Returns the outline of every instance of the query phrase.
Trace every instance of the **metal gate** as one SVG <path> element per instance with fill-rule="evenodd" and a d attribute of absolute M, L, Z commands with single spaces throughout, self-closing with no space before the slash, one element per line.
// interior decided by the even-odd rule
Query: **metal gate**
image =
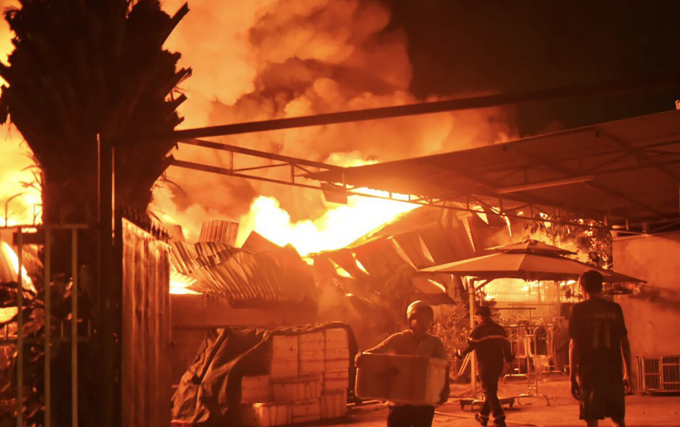
<path fill-rule="evenodd" d="M 109 283 L 114 289 L 114 305 L 119 321 L 114 330 L 119 339 L 110 354 L 107 347 L 96 351 L 111 359 L 118 377 L 113 389 L 113 407 L 108 407 L 116 416 L 111 425 L 170 425 L 169 347 L 171 335 L 169 296 L 169 246 L 128 221 L 119 219 L 121 233 L 117 248 L 111 252 L 111 263 L 120 277 L 102 284 L 98 276 L 101 263 L 86 270 L 80 262 L 84 250 L 92 250 L 97 239 L 84 239 L 85 233 L 94 231 L 87 225 L 0 227 L 0 284 L 6 289 L 13 290 L 10 302 L 16 309 L 8 323 L 0 328 L 0 361 L 11 362 L 11 367 L 0 373 L 0 380 L 9 381 L 11 375 L 14 396 L 9 408 L 0 407 L 0 420 L 15 418 L 17 426 L 22 427 L 28 422 L 26 414 L 34 418 L 31 422 L 50 427 L 55 425 L 59 414 L 60 426 L 90 425 L 99 414 L 93 415 L 91 409 L 103 396 L 90 393 L 83 385 L 93 387 L 90 378 L 99 374 L 85 370 L 97 365 L 83 365 L 84 350 L 92 351 L 91 343 L 99 342 L 101 335 L 92 331 L 102 327 L 83 320 L 82 310 L 104 303 L 96 302 L 89 306 L 83 306 L 83 302 L 92 302 L 89 292 L 102 292 L 101 287 Z M 36 403 L 43 408 L 42 415 L 35 417 Z M 36 354 L 44 358 L 37 365 Z M 59 364 L 53 362 L 58 352 Z"/>
<path fill-rule="evenodd" d="M 16 313 L 13 321 L 4 325 L 0 345 L 7 354 L 7 349 L 13 350 L 16 355 L 13 362 L 15 369 L 15 411 L 16 425 L 20 427 L 24 425 L 25 404 L 31 384 L 26 382 L 27 358 L 27 349 L 34 354 L 36 349 L 43 351 L 42 379 L 44 386 L 42 400 L 44 411 L 44 425 L 48 427 L 52 425 L 53 418 L 52 367 L 53 350 L 56 344 L 70 346 L 70 367 L 71 425 L 78 426 L 78 343 L 87 341 L 91 331 L 90 324 L 79 326 L 78 298 L 70 298 L 69 312 L 61 322 L 52 317 L 54 292 L 51 285 L 46 288 L 51 291 L 46 292 L 45 284 L 53 284 L 53 250 L 55 234 L 66 235 L 70 240 L 70 254 L 64 254 L 70 258 L 70 276 L 67 280 L 69 294 L 78 296 L 81 279 L 78 263 L 79 235 L 88 225 L 30 226 L 3 227 L 0 231 L 1 243 L 3 247 L 2 255 L 5 265 L 12 264 L 15 282 Z M 29 262 L 31 271 L 42 278 L 34 283 L 26 271 L 26 266 Z M 38 324 L 39 309 L 42 305 L 42 327 Z M 32 317 L 27 319 L 25 312 L 31 313 Z M 7 267 L 3 280 L 7 280 Z M 38 297 L 41 292 L 43 296 L 41 301 Z M 41 251 L 43 255 L 41 260 L 39 256 Z"/>

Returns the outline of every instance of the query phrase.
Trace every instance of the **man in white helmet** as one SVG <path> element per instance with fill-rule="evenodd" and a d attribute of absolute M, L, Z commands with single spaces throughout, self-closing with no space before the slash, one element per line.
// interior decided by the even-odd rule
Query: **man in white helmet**
<path fill-rule="evenodd" d="M 434 321 L 434 312 L 431 306 L 422 301 L 415 301 L 407 308 L 407 316 L 409 323 L 409 329 L 392 335 L 375 347 L 365 352 L 370 353 L 381 353 L 403 355 L 424 356 L 448 360 L 447 353 L 441 339 L 428 333 Z M 433 421 L 435 406 L 428 406 L 401 405 L 390 402 L 387 420 L 387 427 L 430 427 Z M 449 371 L 447 367 L 445 386 L 441 393 L 440 404 L 444 403 L 448 400 L 449 390 Z M 357 367 L 361 362 L 360 354 L 357 358 Z"/>

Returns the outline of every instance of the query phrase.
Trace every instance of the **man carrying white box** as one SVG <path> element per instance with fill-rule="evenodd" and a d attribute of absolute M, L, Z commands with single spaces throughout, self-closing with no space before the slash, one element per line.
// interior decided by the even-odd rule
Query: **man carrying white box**
<path fill-rule="evenodd" d="M 409 323 L 409 329 L 392 335 L 375 347 L 365 353 L 386 353 L 398 355 L 417 356 L 424 356 L 448 361 L 447 353 L 441 339 L 428 333 L 434 321 L 434 312 L 431 306 L 422 301 L 415 301 L 407 308 L 407 316 Z M 412 405 L 389 402 L 387 422 L 387 427 L 431 427 L 434 415 L 435 405 Z M 439 404 L 445 403 L 448 399 L 449 393 L 449 371 L 447 366 L 443 390 L 440 395 Z M 361 354 L 358 354 L 356 362 L 357 367 L 361 370 Z"/>

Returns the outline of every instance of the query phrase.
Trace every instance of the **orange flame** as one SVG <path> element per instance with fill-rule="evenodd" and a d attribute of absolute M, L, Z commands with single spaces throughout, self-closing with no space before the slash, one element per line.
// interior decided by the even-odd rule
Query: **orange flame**
<path fill-rule="evenodd" d="M 18 278 L 19 264 L 19 258 L 10 245 L 3 241 L 0 244 L 0 256 L 3 261 L 9 261 L 12 268 L 11 277 L 7 278 L 11 280 L 15 280 Z M 32 291 L 35 292 L 36 290 L 24 266 L 22 264 L 21 274 L 23 287 Z M 8 274 L 4 271 L 4 275 Z"/>
<path fill-rule="evenodd" d="M 323 216 L 315 220 L 308 220 L 292 223 L 288 212 L 280 208 L 279 202 L 275 198 L 260 196 L 252 203 L 250 213 L 243 218 L 242 227 L 243 232 L 239 237 L 239 244 L 243 242 L 252 229 L 279 246 L 290 244 L 294 246 L 302 256 L 327 250 L 333 250 L 345 247 L 381 225 L 394 219 L 397 215 L 414 209 L 417 205 L 398 201 L 378 199 L 366 197 L 351 197 L 347 205 L 335 207 L 328 205 L 328 209 Z M 387 196 L 387 193 L 365 189 L 365 194 Z"/>

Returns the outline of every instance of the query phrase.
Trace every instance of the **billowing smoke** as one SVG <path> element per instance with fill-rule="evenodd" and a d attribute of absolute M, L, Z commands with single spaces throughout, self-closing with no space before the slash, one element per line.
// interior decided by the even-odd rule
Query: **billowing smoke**
<path fill-rule="evenodd" d="M 183 107 L 186 127 L 234 123 L 396 105 L 419 102 L 409 91 L 412 75 L 406 34 L 400 29 L 390 27 L 390 11 L 377 0 L 314 0 L 299 2 L 268 0 L 229 2 L 199 0 L 190 2 L 191 12 L 178 27 L 167 47 L 182 53 L 184 65 L 193 67 L 193 77 L 183 84 L 190 98 Z M 213 139 L 226 143 L 313 160 L 342 165 L 391 160 L 455 150 L 507 140 L 513 135 L 510 112 L 501 108 L 278 131 Z M 172 168 L 167 176 L 181 186 L 182 192 L 175 190 L 156 193 L 159 208 L 182 223 L 194 237 L 201 221 L 215 215 L 236 220 L 247 212 L 256 194 L 275 196 L 295 220 L 318 217 L 327 210 L 320 193 Z M 178 158 L 225 167 L 229 165 L 229 155 L 182 145 L 174 155 Z M 165 2 L 165 9 L 171 13 L 182 3 L 178 0 Z M 252 164 L 244 161 L 238 167 L 247 167 Z"/>

